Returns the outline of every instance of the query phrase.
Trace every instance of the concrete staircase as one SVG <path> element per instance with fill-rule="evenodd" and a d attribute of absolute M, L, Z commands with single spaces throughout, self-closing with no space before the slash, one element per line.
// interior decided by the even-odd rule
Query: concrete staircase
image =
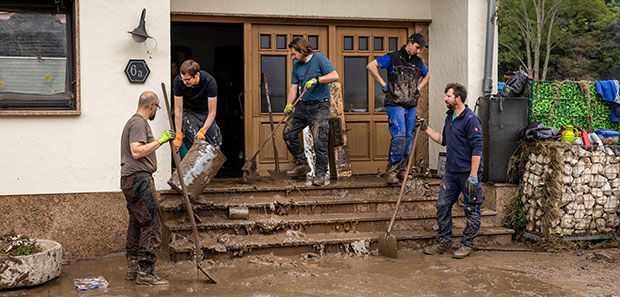
<path fill-rule="evenodd" d="M 279 255 L 297 255 L 310 252 L 317 253 L 347 251 L 361 241 L 370 250 L 375 249 L 378 238 L 385 233 L 395 206 L 400 186 L 387 186 L 383 178 L 368 176 L 359 176 L 343 181 L 334 181 L 329 185 L 321 187 L 307 186 L 303 181 L 287 180 L 276 181 L 264 179 L 251 185 L 240 184 L 235 179 L 214 181 L 193 205 L 193 209 L 199 218 L 198 227 L 201 246 L 207 258 L 229 257 L 250 254 L 273 253 Z M 398 239 L 400 248 L 419 248 L 431 243 L 435 236 L 436 216 L 435 203 L 439 189 L 439 180 L 429 179 L 427 196 L 405 194 L 392 232 Z M 189 258 L 194 248 L 192 230 L 179 194 L 172 192 L 163 192 L 161 206 L 164 225 L 162 246 L 169 251 L 171 259 L 175 261 Z M 485 205 L 495 205 L 494 201 L 484 201 L 482 213 L 482 227 L 476 243 L 480 245 L 504 245 L 510 243 L 513 231 L 499 226 L 495 209 L 487 209 Z M 454 241 L 456 247 L 465 224 L 465 218 L 462 205 L 456 204 L 453 211 Z M 248 207 L 250 217 L 246 220 L 233 220 L 228 218 L 229 207 Z"/>

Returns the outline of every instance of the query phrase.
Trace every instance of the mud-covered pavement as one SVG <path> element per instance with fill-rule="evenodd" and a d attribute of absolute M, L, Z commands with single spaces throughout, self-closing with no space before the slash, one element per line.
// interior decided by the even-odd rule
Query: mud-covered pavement
<path fill-rule="evenodd" d="M 620 296 L 620 249 L 602 249 L 590 251 L 575 251 L 560 253 L 477 251 L 471 257 L 461 260 L 454 259 L 449 255 L 426 256 L 420 251 L 401 251 L 399 260 L 372 256 L 359 256 L 338 254 L 306 257 L 251 256 L 212 263 L 203 262 L 209 272 L 219 283 L 215 285 L 206 283 L 203 275 L 197 275 L 194 263 L 187 261 L 177 263 L 161 260 L 157 263 L 158 274 L 171 282 L 167 287 L 143 287 L 124 280 L 126 266 L 123 254 L 116 254 L 102 258 L 78 261 L 63 266 L 63 272 L 59 278 L 37 287 L 10 291 L 0 291 L 0 296 L 231 296 L 472 296 Z M 72 278 L 103 276 L 109 283 L 107 290 L 78 292 L 73 288 Z"/>

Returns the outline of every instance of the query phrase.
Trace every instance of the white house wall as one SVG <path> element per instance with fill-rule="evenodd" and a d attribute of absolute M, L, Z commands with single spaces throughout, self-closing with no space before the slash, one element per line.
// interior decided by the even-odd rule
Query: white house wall
<path fill-rule="evenodd" d="M 119 191 L 120 157 L 120 135 L 125 122 L 135 113 L 139 94 L 145 90 L 154 90 L 161 96 L 161 82 L 168 82 L 170 73 L 170 9 L 169 0 L 124 1 L 120 0 L 98 1 L 80 0 L 79 5 L 79 49 L 81 88 L 81 114 L 77 116 L 0 116 L 0 134 L 4 135 L 0 153 L 1 158 L 0 171 L 0 195 L 115 191 Z M 145 84 L 130 84 L 123 71 L 129 59 L 146 59 L 151 72 Z M 169 176 L 170 160 L 168 146 L 157 151 L 159 174 L 154 175 L 157 183 L 161 188 Z M 137 27 L 143 7 L 147 9 L 146 20 L 146 30 L 154 39 L 141 44 L 135 42 L 127 32 Z M 168 125 L 165 110 L 161 109 L 151 126 L 156 138 Z"/>
<path fill-rule="evenodd" d="M 432 127 L 441 128 L 445 114 L 443 99 L 443 88 L 447 82 L 460 82 L 469 88 L 471 101 L 480 96 L 484 53 L 484 25 L 487 7 L 485 0 L 427 0 L 423 1 L 395 0 L 381 2 L 366 0 L 354 0 L 279 1 L 273 0 L 249 1 L 149 0 L 122 1 L 118 0 L 101 1 L 79 0 L 79 62 L 81 85 L 81 114 L 77 116 L 0 116 L 0 130 L 4 145 L 0 147 L 0 195 L 119 191 L 120 135 L 123 125 L 136 109 L 138 95 L 145 90 L 154 90 L 161 98 L 160 83 L 169 81 L 170 67 L 170 13 L 196 13 L 230 15 L 271 15 L 322 18 L 405 19 L 431 19 L 429 38 L 430 52 L 429 118 Z M 151 72 L 145 84 L 129 84 L 123 72 L 129 59 L 146 59 Z M 168 188 L 165 182 L 169 176 L 170 158 L 168 146 L 157 150 L 159 171 L 155 176 L 158 189 Z M 142 8 L 147 8 L 146 29 L 155 38 L 144 43 L 136 43 L 127 32 L 137 26 Z M 151 126 L 156 137 L 169 125 L 163 108 Z M 430 166 L 435 169 L 440 146 L 430 142 Z"/>
<path fill-rule="evenodd" d="M 431 19 L 431 0 L 394 0 L 384 1 L 362 0 L 316 0 L 312 1 L 300 0 L 242 0 L 220 1 L 186 0 L 171 0 L 171 12 L 220 14 L 225 15 L 267 15 L 290 16 L 299 16 L 319 18 L 331 17 L 338 18 L 362 18 L 367 19 L 371 18 L 386 19 Z"/>
<path fill-rule="evenodd" d="M 477 98 L 482 95 L 482 83 L 484 72 L 487 8 L 488 0 L 433 0 L 431 8 L 432 14 L 432 22 L 429 29 L 430 39 L 430 48 L 431 79 L 429 85 L 429 118 L 430 126 L 441 132 L 444 124 L 446 108 L 444 101 L 444 89 L 447 83 L 457 82 L 465 86 L 469 92 L 466 102 L 473 110 Z M 429 145 L 429 161 L 431 168 L 437 168 L 438 154 L 446 149 L 430 140 Z M 497 30 L 494 47 L 494 65 L 497 65 Z M 493 66 L 493 72 L 494 90 L 496 90 L 497 67 Z"/>

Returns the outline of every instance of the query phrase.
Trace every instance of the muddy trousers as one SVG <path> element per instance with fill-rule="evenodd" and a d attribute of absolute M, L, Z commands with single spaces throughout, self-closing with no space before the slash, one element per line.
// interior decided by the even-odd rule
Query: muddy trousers
<path fill-rule="evenodd" d="M 479 232 L 481 221 L 482 187 L 480 182 L 475 193 L 470 196 L 467 190 L 466 183 L 469 176 L 469 172 L 456 173 L 452 172 L 446 172 L 440 185 L 440 191 L 436 205 L 437 211 L 437 221 L 439 228 L 437 236 L 437 242 L 442 244 L 451 245 L 452 225 L 452 207 L 458 199 L 460 194 L 464 194 L 464 207 L 466 218 L 466 224 L 462 238 L 462 244 L 470 247 L 474 247 L 474 240 Z M 480 171 L 477 176 L 482 176 Z"/>
<path fill-rule="evenodd" d="M 393 171 L 402 170 L 404 171 L 407 165 L 409 154 L 411 148 L 416 118 L 416 107 L 410 108 L 406 108 L 395 106 L 386 105 L 386 112 L 389 118 L 389 130 L 391 137 L 388 160 L 387 171 L 388 173 Z"/>
<path fill-rule="evenodd" d="M 293 113 L 287 121 L 283 131 L 283 137 L 289 151 L 295 159 L 297 166 L 306 160 L 298 134 L 309 125 L 314 144 L 314 149 L 316 156 L 316 176 L 324 175 L 327 171 L 328 163 L 329 118 L 330 112 L 330 102 L 328 98 L 320 101 L 312 101 L 309 103 L 302 101 L 296 105 Z"/>
<path fill-rule="evenodd" d="M 153 179 L 149 173 L 140 173 L 129 176 L 121 177 L 121 188 L 126 199 L 129 216 L 129 222 L 127 231 L 126 246 L 127 259 L 130 267 L 137 262 L 139 265 L 139 270 L 152 275 L 156 258 L 155 250 L 159 247 L 161 241 L 161 219 L 159 211 L 159 207 Z"/>
<path fill-rule="evenodd" d="M 207 118 L 208 114 L 203 114 L 192 111 L 186 110 L 183 113 L 182 126 L 183 138 L 183 142 L 189 151 L 194 142 L 194 138 L 197 133 L 203 126 Z M 214 121 L 207 131 L 205 137 L 207 142 L 219 150 L 222 144 L 222 140 L 223 140 L 220 129 L 216 122 Z"/>

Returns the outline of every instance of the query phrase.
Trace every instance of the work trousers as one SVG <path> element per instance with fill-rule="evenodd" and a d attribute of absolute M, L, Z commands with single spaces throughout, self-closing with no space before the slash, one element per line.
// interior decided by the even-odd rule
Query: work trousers
<path fill-rule="evenodd" d="M 436 205 L 437 211 L 437 221 L 439 228 L 437 236 L 437 242 L 442 244 L 451 245 L 452 225 L 452 207 L 458 199 L 460 194 L 464 194 L 464 207 L 466 218 L 466 224 L 462 238 L 462 244 L 470 247 L 474 247 L 474 240 L 479 232 L 481 221 L 482 187 L 480 182 L 475 193 L 470 195 L 467 190 L 467 180 L 470 174 L 469 172 L 453 173 L 455 172 L 446 172 L 440 185 L 440 191 Z"/>
<path fill-rule="evenodd" d="M 182 128 L 183 136 L 183 142 L 189 151 L 194 142 L 194 137 L 203 126 L 207 118 L 208 114 L 203 114 L 188 110 L 183 111 L 183 124 Z M 223 139 L 221 134 L 220 129 L 216 122 L 214 121 L 207 131 L 205 137 L 207 142 L 219 150 Z"/>
<path fill-rule="evenodd" d="M 413 135 L 415 127 L 416 115 L 416 107 L 408 108 L 386 105 L 386 110 L 389 120 L 389 130 L 391 137 L 388 159 L 387 172 L 390 172 L 400 170 L 405 170 L 412 144 Z"/>
<path fill-rule="evenodd" d="M 303 101 L 297 104 L 292 115 L 288 119 L 283 131 L 283 137 L 289 151 L 295 159 L 297 166 L 306 160 L 298 134 L 306 127 L 310 126 L 310 132 L 313 138 L 316 161 L 315 167 L 316 171 L 316 176 L 324 175 L 327 171 L 328 163 L 328 150 L 329 128 L 330 103 L 329 99 L 324 101 L 307 103 Z"/>
<path fill-rule="evenodd" d="M 148 272 L 152 272 L 156 257 L 155 251 L 161 243 L 161 228 L 162 224 L 160 215 L 158 202 L 153 179 L 150 174 L 143 173 L 129 176 L 121 177 L 121 188 L 126 199 L 129 216 L 129 222 L 127 231 L 126 246 L 127 258 L 138 261 L 140 265 L 140 269 Z"/>

